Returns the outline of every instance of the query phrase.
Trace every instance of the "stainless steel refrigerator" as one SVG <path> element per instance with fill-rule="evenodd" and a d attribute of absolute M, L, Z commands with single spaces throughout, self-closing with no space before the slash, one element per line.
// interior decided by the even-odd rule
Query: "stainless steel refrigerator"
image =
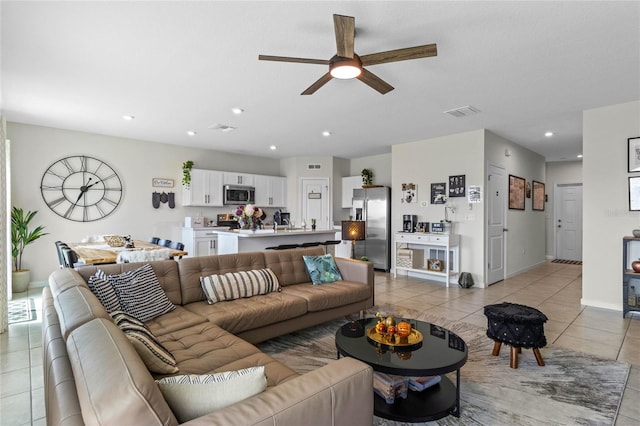
<path fill-rule="evenodd" d="M 364 220 L 366 229 L 365 240 L 361 241 L 356 241 L 355 248 L 355 258 L 359 259 L 363 256 L 367 256 L 369 260 L 374 263 L 374 268 L 389 271 L 391 262 L 390 250 L 391 246 L 391 233 L 390 214 L 391 210 L 390 187 L 375 187 L 371 188 L 353 189 L 353 197 L 352 216 L 354 220 Z"/>

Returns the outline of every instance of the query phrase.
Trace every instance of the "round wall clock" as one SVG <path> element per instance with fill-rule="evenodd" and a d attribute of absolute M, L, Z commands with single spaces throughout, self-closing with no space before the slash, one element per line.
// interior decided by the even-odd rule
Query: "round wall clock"
<path fill-rule="evenodd" d="M 55 162 L 44 172 L 41 182 L 41 191 L 43 199 L 49 208 L 58 215 L 69 220 L 81 222 L 95 221 L 105 217 L 112 213 L 120 203 L 122 196 L 122 184 L 120 178 L 111 166 L 100 160 L 92 157 L 79 155 L 66 157 Z"/>

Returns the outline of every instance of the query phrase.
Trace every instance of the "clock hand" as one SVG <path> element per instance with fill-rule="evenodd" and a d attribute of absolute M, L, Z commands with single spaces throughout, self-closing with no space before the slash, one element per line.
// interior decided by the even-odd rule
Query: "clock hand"
<path fill-rule="evenodd" d="M 101 182 L 101 180 L 99 180 L 90 185 L 86 186 L 87 190 L 88 189 L 97 184 Z"/>
<path fill-rule="evenodd" d="M 78 203 L 84 194 L 91 186 L 95 185 L 96 181 L 94 184 L 87 186 L 87 184 L 89 184 L 91 182 L 92 178 L 90 177 L 86 183 L 86 184 L 81 186 L 80 191 L 81 189 L 81 192 L 77 198 L 76 200 L 76 204 Z"/>
<path fill-rule="evenodd" d="M 86 191 L 81 188 L 81 192 L 77 198 L 76 200 L 76 204 L 78 203 L 84 194 L 85 192 Z"/>

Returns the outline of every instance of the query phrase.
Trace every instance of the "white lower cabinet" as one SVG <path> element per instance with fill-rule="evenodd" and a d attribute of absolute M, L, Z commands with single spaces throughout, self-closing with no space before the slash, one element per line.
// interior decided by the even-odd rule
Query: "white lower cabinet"
<path fill-rule="evenodd" d="M 448 287 L 453 276 L 457 276 L 460 271 L 460 261 L 459 252 L 460 236 L 455 234 L 425 233 L 396 233 L 394 236 L 395 254 L 394 277 L 401 271 L 412 272 L 442 277 Z"/>
<path fill-rule="evenodd" d="M 218 239 L 217 232 L 210 229 L 198 228 L 183 228 L 182 233 L 182 240 L 189 257 L 205 256 L 217 254 L 217 245 Z"/>

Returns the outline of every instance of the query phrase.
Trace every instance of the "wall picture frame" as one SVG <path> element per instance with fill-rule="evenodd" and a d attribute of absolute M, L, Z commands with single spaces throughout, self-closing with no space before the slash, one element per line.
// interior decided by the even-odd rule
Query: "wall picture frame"
<path fill-rule="evenodd" d="M 640 137 L 633 137 L 628 139 L 628 173 L 640 172 Z"/>
<path fill-rule="evenodd" d="M 456 197 L 466 197 L 465 190 L 465 175 L 456 175 L 454 176 L 449 176 L 449 185 L 448 196 L 449 198 Z"/>
<path fill-rule="evenodd" d="M 443 183 L 431 183 L 431 204 L 445 204 L 445 200 L 441 198 L 437 200 L 435 199 L 440 195 L 447 196 L 446 186 L 446 182 L 441 182 Z"/>
<path fill-rule="evenodd" d="M 640 176 L 637 176 L 628 178 L 629 186 L 629 211 L 640 211 Z"/>
<path fill-rule="evenodd" d="M 509 174 L 509 209 L 520 210 L 525 210 L 525 179 L 514 175 Z"/>
<path fill-rule="evenodd" d="M 545 184 L 534 180 L 532 181 L 533 187 L 533 191 L 532 210 L 537 211 L 545 211 Z"/>
<path fill-rule="evenodd" d="M 152 187 L 173 188 L 174 186 L 174 181 L 173 179 L 165 178 L 153 178 L 152 181 Z"/>

